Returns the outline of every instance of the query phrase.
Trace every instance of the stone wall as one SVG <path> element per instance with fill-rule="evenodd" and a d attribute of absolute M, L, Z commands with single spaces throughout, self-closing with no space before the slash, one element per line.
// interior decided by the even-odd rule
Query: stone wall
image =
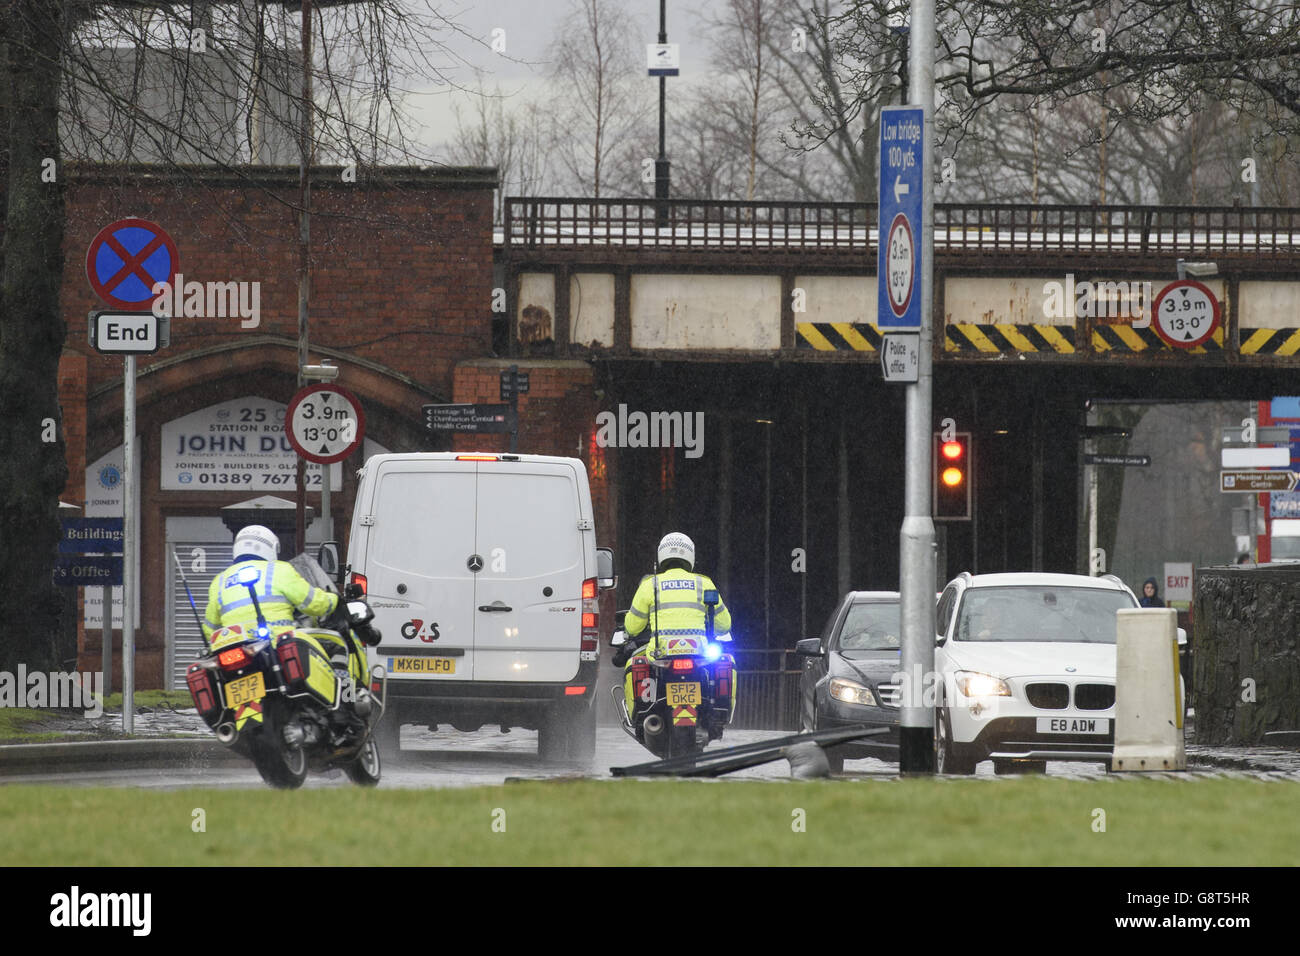
<path fill-rule="evenodd" d="M 1300 564 L 1198 568 L 1194 607 L 1194 697 L 1196 737 L 1199 744 L 1258 744 L 1267 731 L 1300 730 Z"/>

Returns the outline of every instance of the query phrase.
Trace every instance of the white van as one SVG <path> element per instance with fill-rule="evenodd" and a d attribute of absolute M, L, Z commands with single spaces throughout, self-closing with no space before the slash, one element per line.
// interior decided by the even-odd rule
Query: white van
<path fill-rule="evenodd" d="M 384 640 L 369 652 L 371 666 L 381 665 L 388 675 L 386 709 L 377 731 L 381 747 L 391 753 L 398 751 L 400 724 L 411 723 L 473 731 L 488 723 L 539 730 L 539 753 L 546 759 L 589 759 L 595 747 L 594 699 L 599 655 L 598 589 L 614 586 L 612 551 L 597 549 L 588 477 L 579 459 L 524 454 L 447 452 L 376 455 L 362 468 L 349 539 L 349 581 L 364 588 Z"/>

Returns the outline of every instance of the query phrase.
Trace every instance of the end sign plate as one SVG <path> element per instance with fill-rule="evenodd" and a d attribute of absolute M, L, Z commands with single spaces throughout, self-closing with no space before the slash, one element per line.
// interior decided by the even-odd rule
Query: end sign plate
<path fill-rule="evenodd" d="M 923 190 L 926 184 L 922 156 L 923 109 L 919 107 L 882 107 L 880 121 L 879 235 L 877 269 L 878 283 L 878 327 L 883 328 L 902 328 L 919 329 L 921 324 L 920 287 L 920 255 Z"/>
<path fill-rule="evenodd" d="M 159 317 L 150 312 L 130 312 L 99 310 L 89 313 L 89 337 L 91 346 L 101 353 L 118 354 L 151 354 L 169 346 L 169 320 L 167 316 Z"/>

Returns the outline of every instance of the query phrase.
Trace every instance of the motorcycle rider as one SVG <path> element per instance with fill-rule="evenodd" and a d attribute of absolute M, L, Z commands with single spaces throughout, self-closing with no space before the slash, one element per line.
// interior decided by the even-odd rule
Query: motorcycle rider
<path fill-rule="evenodd" d="M 702 648 L 706 638 L 706 606 L 703 600 L 705 590 L 718 590 L 709 576 L 693 572 L 696 548 L 688 536 L 679 532 L 672 532 L 662 537 L 657 549 L 657 573 L 642 578 L 624 623 L 627 641 L 616 653 L 613 660 L 616 666 L 628 666 L 639 647 L 646 646 L 645 655 L 655 659 L 664 649 L 662 640 L 674 637 L 697 637 Z M 730 642 L 731 616 L 720 596 L 714 610 L 714 641 Z M 635 697 L 629 672 L 624 681 L 629 716 L 635 713 Z M 645 632 L 645 641 L 636 640 Z"/>
<path fill-rule="evenodd" d="M 234 624 L 257 628 L 257 612 L 247 586 L 238 580 L 239 572 L 246 567 L 256 567 L 261 574 L 254 587 L 263 616 L 269 629 L 294 627 L 294 609 L 323 621 L 333 617 L 339 606 L 340 598 L 331 592 L 315 588 L 288 563 L 278 560 L 279 540 L 271 530 L 261 525 L 249 525 L 240 530 L 234 541 L 234 563 L 215 577 L 211 583 L 203 628 L 205 636 L 209 641 L 216 630 Z"/>

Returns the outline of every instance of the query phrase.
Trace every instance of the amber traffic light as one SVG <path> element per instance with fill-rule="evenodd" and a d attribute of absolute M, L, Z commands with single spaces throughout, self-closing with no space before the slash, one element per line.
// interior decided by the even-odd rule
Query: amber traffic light
<path fill-rule="evenodd" d="M 934 434 L 932 514 L 935 520 L 961 521 L 971 519 L 972 454 L 970 433 L 958 432 L 949 440 L 943 440 L 938 432 Z"/>

